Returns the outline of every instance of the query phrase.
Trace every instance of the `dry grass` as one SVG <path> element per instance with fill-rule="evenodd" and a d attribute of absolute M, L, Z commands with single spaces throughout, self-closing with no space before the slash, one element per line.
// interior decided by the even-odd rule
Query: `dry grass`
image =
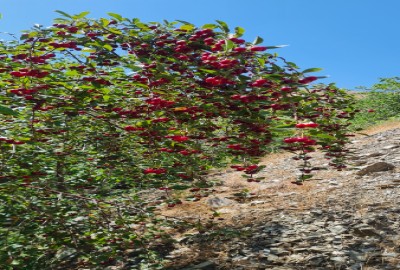
<path fill-rule="evenodd" d="M 400 122 L 397 120 L 392 120 L 370 127 L 360 133 L 371 135 L 373 135 L 382 132 L 397 128 L 400 128 Z"/>

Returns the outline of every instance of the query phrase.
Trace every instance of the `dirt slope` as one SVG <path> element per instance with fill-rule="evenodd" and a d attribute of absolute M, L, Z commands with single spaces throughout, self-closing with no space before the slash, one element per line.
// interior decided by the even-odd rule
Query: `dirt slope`
<path fill-rule="evenodd" d="M 201 224 L 204 231 L 194 230 L 176 234 L 177 243 L 174 250 L 167 257 L 171 262 L 168 267 L 175 269 L 400 269 L 400 122 L 390 122 L 364 131 L 364 135 L 355 137 L 351 146 L 354 151 L 351 167 L 344 171 L 327 170 L 318 172 L 313 180 L 302 186 L 297 186 L 289 183 L 295 179 L 296 165 L 288 153 L 271 155 L 263 160 L 262 164 L 268 166 L 259 174 L 267 178 L 261 183 L 248 183 L 236 172 L 226 171 L 215 175 L 223 182 L 214 195 L 193 203 L 186 203 L 163 212 L 167 216 L 178 217 Z M 313 158 L 315 166 L 320 166 L 328 162 L 317 152 Z M 212 234 L 207 229 L 207 225 L 221 228 L 218 234 Z M 247 198 L 239 199 L 234 194 L 247 190 Z M 220 216 L 213 218 L 213 211 Z"/>

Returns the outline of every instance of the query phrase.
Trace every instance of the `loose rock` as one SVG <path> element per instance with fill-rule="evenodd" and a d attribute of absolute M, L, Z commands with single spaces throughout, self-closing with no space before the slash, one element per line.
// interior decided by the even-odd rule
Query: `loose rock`
<path fill-rule="evenodd" d="M 364 168 L 358 172 L 357 171 L 357 175 L 361 176 L 376 172 L 389 171 L 394 169 L 395 167 L 394 165 L 389 163 L 383 162 L 378 162 Z"/>

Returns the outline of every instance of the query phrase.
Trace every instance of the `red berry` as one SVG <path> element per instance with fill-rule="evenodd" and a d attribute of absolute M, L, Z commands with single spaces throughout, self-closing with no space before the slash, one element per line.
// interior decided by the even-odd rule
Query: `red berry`
<path fill-rule="evenodd" d="M 189 137 L 185 136 L 173 135 L 174 136 L 169 136 L 173 141 L 182 142 L 189 140 Z"/>
<path fill-rule="evenodd" d="M 299 83 L 303 84 L 307 84 L 312 82 L 318 79 L 318 77 L 312 76 L 308 77 L 306 77 L 302 79 L 299 80 Z"/>
<path fill-rule="evenodd" d="M 250 51 L 254 52 L 258 52 L 267 50 L 267 47 L 257 46 L 253 46 L 255 47 L 251 47 L 250 50 Z"/>

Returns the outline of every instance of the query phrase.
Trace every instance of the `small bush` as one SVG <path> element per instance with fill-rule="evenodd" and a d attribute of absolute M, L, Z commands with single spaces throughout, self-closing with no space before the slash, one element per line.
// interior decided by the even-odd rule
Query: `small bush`
<path fill-rule="evenodd" d="M 356 108 L 360 110 L 354 119 L 353 128 L 358 129 L 362 129 L 380 122 L 399 117 L 400 111 L 400 77 L 394 77 L 392 78 L 382 78 L 379 83 L 373 85 L 367 92 L 363 92 L 359 94 L 360 98 L 356 101 Z"/>

